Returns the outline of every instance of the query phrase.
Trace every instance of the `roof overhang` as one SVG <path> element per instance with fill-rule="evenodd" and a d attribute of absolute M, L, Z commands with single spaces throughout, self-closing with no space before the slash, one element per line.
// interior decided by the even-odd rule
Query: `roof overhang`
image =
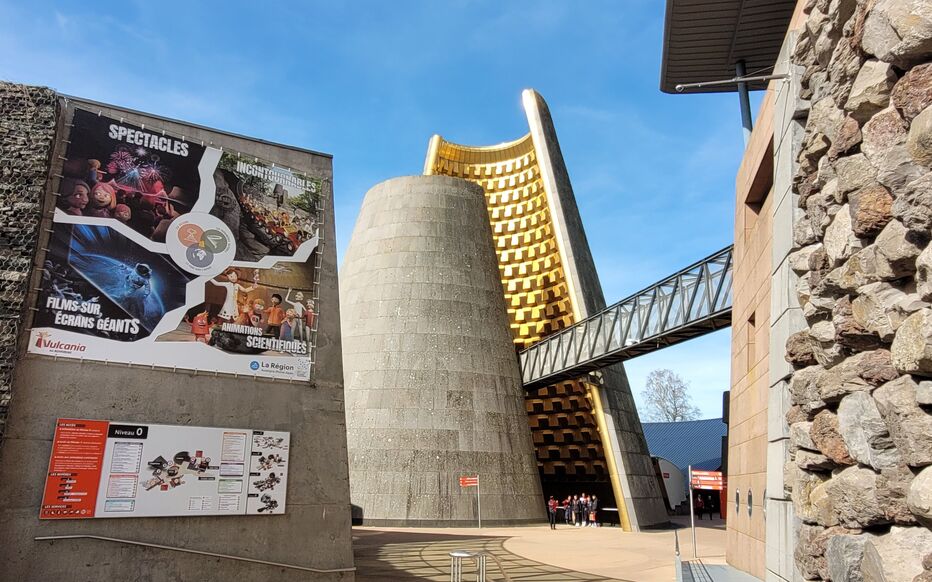
<path fill-rule="evenodd" d="M 677 84 L 725 80 L 736 76 L 736 63 L 743 60 L 747 75 L 770 73 L 775 64 L 792 19 L 797 0 L 667 0 L 661 70 L 661 91 L 675 94 Z M 736 85 L 721 85 L 710 87 L 686 89 L 682 93 L 728 92 L 736 90 Z M 767 81 L 749 82 L 749 89 L 756 90 L 766 89 Z"/>

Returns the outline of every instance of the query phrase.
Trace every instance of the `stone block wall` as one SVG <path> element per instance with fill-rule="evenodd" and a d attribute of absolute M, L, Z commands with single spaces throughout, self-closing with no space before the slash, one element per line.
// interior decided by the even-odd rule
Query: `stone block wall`
<path fill-rule="evenodd" d="M 392 178 L 373 187 L 366 195 L 341 269 L 341 296 L 351 500 L 356 518 L 366 525 L 438 527 L 475 525 L 478 515 L 477 490 L 459 486 L 460 476 L 479 474 L 483 524 L 502 525 L 541 523 L 546 519 L 533 444 L 528 426 L 521 377 L 509 327 L 503 291 L 482 187 L 462 179 L 436 175 Z"/>
<path fill-rule="evenodd" d="M 786 340 L 786 358 L 794 369 L 788 388 L 791 405 L 788 415 L 790 460 L 785 467 L 785 488 L 790 492 L 797 519 L 795 558 L 798 575 L 807 580 L 915 582 L 932 580 L 932 245 L 932 37 L 932 3 L 927 0 L 810 0 L 806 7 L 807 19 L 794 48 L 793 63 L 804 68 L 800 96 L 810 103 L 793 189 L 799 197 L 790 267 L 798 276 L 797 293 L 807 327 Z"/>
<path fill-rule="evenodd" d="M 12 380 L 22 313 L 28 290 L 28 283 L 35 253 L 42 207 L 57 119 L 57 96 L 51 89 L 12 84 L 0 81 L 0 437 L 4 434 L 8 409 L 12 398 Z"/>

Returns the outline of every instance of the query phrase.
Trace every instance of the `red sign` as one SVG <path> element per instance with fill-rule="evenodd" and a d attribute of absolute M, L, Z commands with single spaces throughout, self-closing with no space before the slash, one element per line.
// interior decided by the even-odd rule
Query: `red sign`
<path fill-rule="evenodd" d="M 691 473 L 691 489 L 720 490 L 724 490 L 724 479 L 721 472 L 715 471 L 703 471 L 693 470 Z"/>
<path fill-rule="evenodd" d="M 109 422 L 88 420 L 58 419 L 56 426 L 51 456 L 40 513 L 41 519 L 62 519 L 85 518 L 94 516 L 108 431 Z"/>
<path fill-rule="evenodd" d="M 461 476 L 459 479 L 459 483 L 461 487 L 474 487 L 478 486 L 478 476 Z"/>

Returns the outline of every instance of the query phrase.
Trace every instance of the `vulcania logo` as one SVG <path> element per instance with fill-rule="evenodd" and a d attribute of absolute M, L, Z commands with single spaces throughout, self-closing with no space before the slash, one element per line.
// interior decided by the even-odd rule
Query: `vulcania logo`
<path fill-rule="evenodd" d="M 53 341 L 50 339 L 51 335 L 49 332 L 38 332 L 35 346 L 40 348 L 70 352 L 84 352 L 87 347 L 86 345 L 77 343 L 66 343 L 59 340 Z"/>

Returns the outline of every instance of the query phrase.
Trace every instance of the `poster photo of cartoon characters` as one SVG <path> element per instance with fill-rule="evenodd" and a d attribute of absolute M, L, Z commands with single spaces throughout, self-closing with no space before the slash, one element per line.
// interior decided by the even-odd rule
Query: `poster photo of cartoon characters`
<path fill-rule="evenodd" d="M 310 379 L 316 338 L 321 180 L 244 154 L 191 142 L 149 126 L 135 125 L 76 107 L 58 182 L 53 185 L 55 211 L 28 350 L 37 354 L 287 379 Z"/>
<path fill-rule="evenodd" d="M 178 341 L 199 342 L 230 353 L 290 356 L 304 359 L 310 354 L 317 314 L 313 293 L 315 270 L 308 265 L 297 263 L 278 263 L 269 269 L 228 268 L 222 275 L 206 280 L 203 303 L 188 309 L 177 328 L 159 337 L 157 341 Z"/>
<path fill-rule="evenodd" d="M 196 202 L 201 182 L 198 167 L 205 150 L 204 146 L 79 109 L 74 114 L 71 136 L 66 152 L 57 204 L 58 209 L 69 215 L 113 219 L 125 224 L 152 241 L 164 242 L 168 225 L 175 218 L 190 211 Z"/>

